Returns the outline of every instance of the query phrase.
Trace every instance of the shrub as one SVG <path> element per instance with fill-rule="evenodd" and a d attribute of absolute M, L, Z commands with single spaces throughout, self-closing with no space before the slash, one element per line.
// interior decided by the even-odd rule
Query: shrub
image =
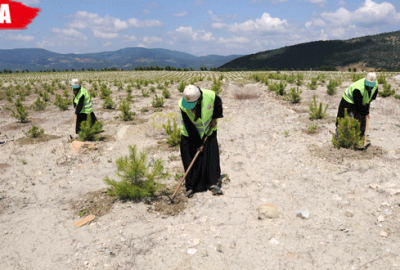
<path fill-rule="evenodd" d="M 318 126 L 317 124 L 311 124 L 308 128 L 308 130 L 307 130 L 309 134 L 311 134 L 315 133 Z"/>
<path fill-rule="evenodd" d="M 363 76 L 364 75 L 355 73 L 353 74 L 352 75 L 352 81 L 355 82 L 363 78 Z"/>
<path fill-rule="evenodd" d="M 102 107 L 104 109 L 115 109 L 116 105 L 116 104 L 112 99 L 110 96 L 107 96 L 104 101 Z"/>
<path fill-rule="evenodd" d="M 167 143 L 172 147 L 180 145 L 181 137 L 181 132 L 180 128 L 177 127 L 177 124 L 176 117 L 173 117 L 173 123 L 171 126 L 171 118 L 169 118 L 167 124 L 163 124 L 162 126 L 169 137 L 168 139 L 167 137 Z"/>
<path fill-rule="evenodd" d="M 150 90 L 150 92 L 154 93 L 156 90 L 157 89 L 153 86 L 151 86 L 149 90 Z"/>
<path fill-rule="evenodd" d="M 337 82 L 335 81 L 330 80 L 327 86 L 327 94 L 330 95 L 335 95 L 336 93 Z"/>
<path fill-rule="evenodd" d="M 379 91 L 379 93 L 378 94 L 383 97 L 387 97 L 395 94 L 396 91 L 391 89 L 391 85 L 386 83 L 383 86 L 384 91 Z"/>
<path fill-rule="evenodd" d="M 322 101 L 318 106 L 315 95 L 313 95 L 313 101 L 310 102 L 310 107 L 309 105 L 310 111 L 309 110 L 310 119 L 312 120 L 325 118 L 323 117 L 327 116 L 326 112 L 329 105 L 329 104 L 326 105 L 324 110 L 323 108 Z"/>
<path fill-rule="evenodd" d="M 33 106 L 32 106 L 35 111 L 40 111 L 45 109 L 47 105 L 45 102 L 46 101 L 41 100 L 39 96 L 33 104 Z"/>
<path fill-rule="evenodd" d="M 144 89 L 142 89 L 141 92 L 142 92 L 142 96 L 145 97 L 149 97 L 149 91 Z"/>
<path fill-rule="evenodd" d="M 381 74 L 377 76 L 377 80 L 379 84 L 387 84 L 387 80 L 385 76 Z"/>
<path fill-rule="evenodd" d="M 170 98 L 171 94 L 169 90 L 165 87 L 164 88 L 162 92 L 163 97 L 166 98 Z"/>
<path fill-rule="evenodd" d="M 316 90 L 317 88 L 317 86 L 318 78 L 311 78 L 311 83 L 310 83 L 307 85 L 310 90 Z"/>
<path fill-rule="evenodd" d="M 61 95 L 57 94 L 56 95 L 56 96 L 54 104 L 55 105 L 61 109 L 59 110 L 67 110 L 69 105 L 71 105 L 73 101 L 68 98 L 62 98 Z"/>
<path fill-rule="evenodd" d="M 220 94 L 222 91 L 222 87 L 221 89 L 222 84 L 221 80 L 216 80 L 215 76 L 213 79 L 213 83 L 211 87 L 211 90 L 215 92 L 215 94 Z"/>
<path fill-rule="evenodd" d="M 338 131 L 338 135 L 332 135 L 332 142 L 335 148 L 355 148 L 363 145 L 363 138 L 360 139 L 360 125 L 359 121 L 353 118 L 349 117 L 347 113 L 347 109 L 345 109 L 345 113 L 344 118 L 338 118 L 338 125 L 337 127 Z"/>
<path fill-rule="evenodd" d="M 29 132 L 24 133 L 28 136 L 32 138 L 37 138 L 41 136 L 43 133 L 44 135 L 44 130 L 42 129 L 38 130 L 40 129 L 38 127 L 34 125 L 30 130 L 27 131 Z"/>
<path fill-rule="evenodd" d="M 104 99 L 109 96 L 111 96 L 109 95 L 113 92 L 111 90 L 107 89 L 106 85 L 104 84 L 102 84 L 100 91 L 100 99 Z"/>
<path fill-rule="evenodd" d="M 322 83 L 324 83 L 326 80 L 326 75 L 324 73 L 320 73 L 318 76 L 318 80 Z"/>
<path fill-rule="evenodd" d="M 133 116 L 136 114 L 134 112 L 130 112 L 130 105 L 128 101 L 124 99 L 120 104 L 119 107 L 120 112 L 121 110 L 121 114 L 118 116 L 124 121 L 128 121 L 133 120 Z"/>
<path fill-rule="evenodd" d="M 92 126 L 92 121 L 91 116 L 89 113 L 86 120 L 81 122 L 80 127 L 79 137 L 79 141 L 98 141 L 100 136 L 96 135 L 102 131 L 102 123 L 98 121 L 96 121 Z"/>
<path fill-rule="evenodd" d="M 19 120 L 20 122 L 25 123 L 29 114 L 27 111 L 26 106 L 23 105 L 20 99 L 17 99 L 15 103 L 16 109 L 16 111 L 12 111 L 12 117 L 13 117 Z"/>
<path fill-rule="evenodd" d="M 278 86 L 278 89 L 274 92 L 277 92 L 275 93 L 281 96 L 285 95 L 286 93 L 285 89 L 287 85 L 285 82 L 281 81 L 280 82 Z"/>
<path fill-rule="evenodd" d="M 279 86 L 278 83 L 274 82 L 269 82 L 268 85 L 268 89 L 271 91 L 277 92 L 279 90 Z"/>
<path fill-rule="evenodd" d="M 395 99 L 400 99 L 400 95 L 396 94 L 394 95 Z"/>
<path fill-rule="evenodd" d="M 292 103 L 298 103 L 300 102 L 302 98 L 301 97 L 302 92 L 297 86 L 297 90 L 296 88 L 291 88 L 289 94 L 288 93 L 285 99 L 291 102 Z"/>
<path fill-rule="evenodd" d="M 155 160 L 151 172 L 149 166 L 147 163 L 147 153 L 143 152 L 137 153 L 136 145 L 128 147 L 130 153 L 128 157 L 121 157 L 117 159 L 116 163 L 118 171 L 116 173 L 122 180 L 119 182 L 111 179 L 107 176 L 104 180 L 107 184 L 111 186 L 108 191 L 109 195 L 118 197 L 122 200 L 131 200 L 138 201 L 148 197 L 153 196 L 156 192 L 162 188 L 162 185 L 156 182 L 157 179 L 167 178 L 168 174 L 163 174 L 164 169 L 162 160 L 160 159 Z"/>
<path fill-rule="evenodd" d="M 163 107 L 164 103 L 164 101 L 163 97 L 158 97 L 156 94 L 152 101 L 152 106 L 155 108 Z"/>

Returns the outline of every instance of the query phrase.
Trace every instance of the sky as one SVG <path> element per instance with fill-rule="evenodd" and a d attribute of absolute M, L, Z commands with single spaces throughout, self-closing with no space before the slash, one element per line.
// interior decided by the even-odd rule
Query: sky
<path fill-rule="evenodd" d="M 400 0 L 189 0 L 183 1 L 149 0 L 14 0 L 31 7 L 37 7 L 42 10 L 26 30 L 0 30 L 0 49 L 31 48 L 40 48 L 59 53 L 91 53 L 116 50 L 129 47 L 161 48 L 188 53 L 196 56 L 215 55 L 245 55 L 311 41 L 346 39 L 400 30 Z"/>

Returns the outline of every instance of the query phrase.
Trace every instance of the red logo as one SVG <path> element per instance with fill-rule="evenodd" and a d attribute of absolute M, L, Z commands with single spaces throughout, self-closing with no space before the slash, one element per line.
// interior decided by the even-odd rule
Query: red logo
<path fill-rule="evenodd" d="M 0 29 L 27 29 L 27 25 L 31 23 L 33 19 L 37 16 L 40 11 L 40 8 L 34 8 L 28 7 L 19 2 L 15 2 L 10 0 L 0 0 Z"/>
<path fill-rule="evenodd" d="M 208 104 L 207 109 L 208 110 L 210 110 L 212 108 L 211 104 Z"/>

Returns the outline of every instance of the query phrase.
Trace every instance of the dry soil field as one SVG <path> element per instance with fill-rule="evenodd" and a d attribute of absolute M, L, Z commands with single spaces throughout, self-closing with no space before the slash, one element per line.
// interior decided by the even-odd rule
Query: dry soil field
<path fill-rule="evenodd" d="M 326 80 L 317 72 L 263 72 L 235 72 L 229 73 L 207 72 L 123 72 L 40 73 L 0 75 L 0 140 L 7 143 L 0 145 L 0 269 L 270 269 L 400 269 L 400 99 L 379 97 L 372 103 L 369 136 L 372 144 L 365 152 L 333 148 L 331 141 L 337 108 L 343 92 L 352 82 L 352 73 L 325 72 Z M 182 95 L 177 89 L 182 80 L 209 89 L 213 86 L 213 76 L 221 83 L 224 118 L 219 121 L 218 139 L 220 144 L 222 172 L 229 176 L 223 184 L 224 196 L 214 196 L 209 192 L 195 194 L 193 198 L 187 199 L 181 194 L 174 205 L 169 205 L 165 195 L 143 202 L 121 202 L 107 195 L 107 186 L 103 180 L 107 176 L 117 180 L 115 160 L 128 154 L 128 146 L 133 145 L 148 153 L 149 164 L 160 157 L 171 176 L 162 183 L 169 192 L 173 191 L 183 171 L 178 148 L 169 147 L 166 141 L 167 136 L 161 126 L 169 118 L 179 114 L 178 102 Z M 71 105 L 64 111 L 53 104 L 56 94 L 73 95 L 67 83 L 76 76 L 88 90 L 98 94 L 92 100 L 97 118 L 104 122 L 104 131 L 94 149 L 83 149 L 77 154 L 67 139 L 72 130 L 74 110 Z M 137 114 L 131 122 L 118 119 L 119 109 L 102 109 L 104 100 L 99 97 L 101 83 L 112 91 L 111 97 L 117 104 L 128 95 L 127 89 L 131 87 L 130 109 Z M 293 104 L 270 90 L 263 79 L 269 76 L 269 84 L 286 80 L 288 93 L 300 77 L 301 103 Z M 329 104 L 326 118 L 310 121 L 308 111 L 313 96 L 324 105 Z M 11 116 L 18 96 L 23 97 L 29 113 L 26 124 Z M 36 111 L 31 107 L 39 96 L 47 92 L 50 100 L 44 110 Z M 164 85 L 171 94 L 160 108 L 153 108 L 152 102 L 156 94 L 161 98 Z M 35 140 L 24 134 L 34 125 L 44 129 L 44 135 Z M 268 203 L 278 210 L 278 218 L 268 219 L 262 212 Z M 73 223 L 92 213 L 97 218 L 78 229 Z M 326 94 L 328 81 L 341 80 L 335 95 Z M 392 73 L 385 73 L 388 82 L 400 95 L 399 84 Z M 317 90 L 311 90 L 307 85 L 318 76 Z M 297 215 L 300 210 L 310 215 L 303 219 Z"/>

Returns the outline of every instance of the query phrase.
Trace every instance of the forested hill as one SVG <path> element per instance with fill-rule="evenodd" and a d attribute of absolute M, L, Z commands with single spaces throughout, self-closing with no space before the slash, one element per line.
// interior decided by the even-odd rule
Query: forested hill
<path fill-rule="evenodd" d="M 343 67 L 358 63 L 365 63 L 367 67 L 371 67 L 379 69 L 396 70 L 400 70 L 400 31 L 385 33 L 346 40 L 319 41 L 300 44 L 257 53 L 240 57 L 220 66 L 220 69 L 230 69 L 234 70 L 238 69 L 257 70 L 271 69 L 276 70 L 289 69 L 300 70 L 319 69 L 329 67 Z"/>

